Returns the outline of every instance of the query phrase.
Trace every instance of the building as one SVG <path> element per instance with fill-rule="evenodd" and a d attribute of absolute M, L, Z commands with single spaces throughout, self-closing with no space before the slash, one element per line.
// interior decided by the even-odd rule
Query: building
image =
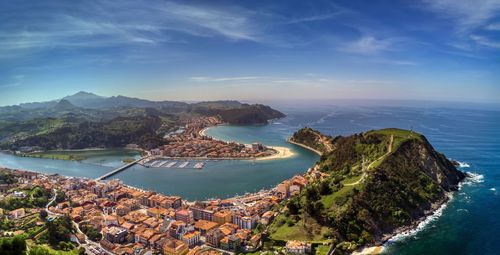
<path fill-rule="evenodd" d="M 215 247 L 219 247 L 220 246 L 220 242 L 225 236 L 223 232 L 220 229 L 216 228 L 217 229 L 213 229 L 207 232 L 206 237 L 206 243 L 211 246 Z"/>
<path fill-rule="evenodd" d="M 171 239 L 167 239 L 164 244 L 163 247 L 163 254 L 166 255 L 184 255 L 188 253 L 189 249 L 188 245 L 184 242 L 179 240 Z"/>
<path fill-rule="evenodd" d="M 196 207 L 192 207 L 189 209 L 193 212 L 193 216 L 195 220 L 202 220 L 213 221 L 214 212 L 211 210 Z"/>
<path fill-rule="evenodd" d="M 191 248 L 197 245 L 200 241 L 200 232 L 196 231 L 192 231 L 194 232 L 187 233 L 183 235 L 181 240 L 188 244 L 189 247 Z"/>
<path fill-rule="evenodd" d="M 218 225 L 218 223 L 211 221 L 203 220 L 199 220 L 194 224 L 194 228 L 199 231 L 200 231 L 202 235 L 204 235 L 209 231 L 216 228 Z"/>
<path fill-rule="evenodd" d="M 287 242 L 285 248 L 288 253 L 293 254 L 307 254 L 311 253 L 311 244 L 301 241 L 292 240 Z"/>
<path fill-rule="evenodd" d="M 10 212 L 9 213 L 9 218 L 13 219 L 17 219 L 21 218 L 25 216 L 25 210 L 24 208 L 20 208 L 15 210 L 14 210 Z"/>
<path fill-rule="evenodd" d="M 188 224 L 192 222 L 193 222 L 193 212 L 189 210 L 183 209 L 175 212 L 175 219 L 181 221 L 182 221 Z"/>
<path fill-rule="evenodd" d="M 109 241 L 113 243 L 120 243 L 124 242 L 126 237 L 128 234 L 128 233 L 127 229 L 121 227 L 115 226 L 111 226 L 104 230 L 105 234 L 105 238 Z"/>
<path fill-rule="evenodd" d="M 236 252 L 236 251 L 240 250 L 241 246 L 241 240 L 239 236 L 235 234 L 233 235 L 227 236 L 223 238 L 220 242 L 220 248 L 225 250 L 232 251 Z"/>
<path fill-rule="evenodd" d="M 223 225 L 223 224 L 232 222 L 232 212 L 227 210 L 223 211 L 219 211 L 215 213 L 213 217 L 213 221 L 218 223 L 219 225 Z"/>

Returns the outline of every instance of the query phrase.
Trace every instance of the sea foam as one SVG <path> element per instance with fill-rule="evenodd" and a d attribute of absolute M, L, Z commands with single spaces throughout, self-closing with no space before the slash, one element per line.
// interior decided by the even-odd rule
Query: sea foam
<path fill-rule="evenodd" d="M 422 221 L 418 224 L 416 228 L 399 233 L 389 239 L 383 246 L 387 246 L 395 242 L 401 241 L 409 237 L 415 236 L 419 232 L 422 230 L 432 222 L 439 218 L 443 213 L 447 206 L 452 200 L 454 197 L 454 193 L 446 193 L 449 198 L 448 202 L 443 204 L 436 210 L 435 210 L 433 214 L 428 216 Z M 459 184 L 459 190 L 465 185 L 471 185 L 484 182 L 484 175 L 470 172 L 467 172 L 468 176 L 464 181 Z"/>

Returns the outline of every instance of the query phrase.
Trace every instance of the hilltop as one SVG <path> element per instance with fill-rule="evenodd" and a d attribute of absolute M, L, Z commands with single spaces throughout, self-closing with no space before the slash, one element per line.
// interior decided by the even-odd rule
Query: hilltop
<path fill-rule="evenodd" d="M 295 239 L 320 242 L 332 241 L 338 254 L 352 251 L 362 246 L 382 243 L 395 233 L 404 229 L 412 228 L 415 224 L 448 200 L 447 194 L 458 189 L 458 183 L 467 176 L 458 170 L 444 155 L 436 151 L 423 135 L 408 130 L 394 129 L 374 130 L 345 137 L 341 136 L 329 137 L 309 128 L 305 128 L 295 133 L 291 141 L 304 142 L 307 146 L 323 151 L 321 159 L 313 169 L 321 173 L 323 177 L 309 185 L 299 195 L 292 198 L 285 205 L 286 213 L 280 216 L 269 229 L 271 240 L 286 240 Z"/>
<path fill-rule="evenodd" d="M 75 94 L 54 101 L 28 103 L 12 106 L 0 107 L 0 148 L 16 150 L 21 147 L 37 147 L 43 149 L 79 149 L 93 147 L 122 147 L 131 143 L 137 144 L 146 149 L 155 148 L 163 143 L 163 135 L 185 125 L 190 119 L 201 116 L 218 116 L 224 123 L 249 125 L 256 124 L 267 124 L 269 119 L 282 118 L 284 114 L 268 106 L 257 104 L 247 104 L 236 101 L 219 101 L 191 103 L 172 101 L 156 101 L 120 96 L 105 97 L 81 91 Z"/>

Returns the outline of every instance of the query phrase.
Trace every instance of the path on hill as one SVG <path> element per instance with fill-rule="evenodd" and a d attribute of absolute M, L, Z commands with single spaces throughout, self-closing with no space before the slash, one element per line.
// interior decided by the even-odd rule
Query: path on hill
<path fill-rule="evenodd" d="M 346 186 L 353 186 L 358 184 L 365 179 L 366 173 L 372 166 L 380 160 L 392 153 L 393 142 L 394 140 L 394 135 L 391 135 L 389 144 L 386 153 L 370 163 L 366 168 L 362 170 L 362 177 L 357 181 L 353 183 L 345 184 L 343 185 Z"/>

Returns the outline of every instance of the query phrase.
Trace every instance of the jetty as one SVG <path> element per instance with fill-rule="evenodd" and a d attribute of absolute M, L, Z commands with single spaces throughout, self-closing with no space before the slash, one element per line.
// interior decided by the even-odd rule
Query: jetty
<path fill-rule="evenodd" d="M 104 180 L 127 169 L 143 160 L 148 157 L 144 157 L 136 160 L 120 167 L 109 172 L 95 179 L 97 181 Z"/>

